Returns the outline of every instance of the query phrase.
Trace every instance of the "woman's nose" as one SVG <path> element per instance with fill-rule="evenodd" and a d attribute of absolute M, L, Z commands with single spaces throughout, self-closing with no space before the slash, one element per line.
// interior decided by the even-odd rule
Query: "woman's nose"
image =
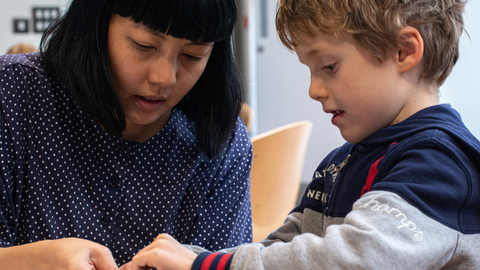
<path fill-rule="evenodd" d="M 150 83 L 159 85 L 163 88 L 167 88 L 172 86 L 176 84 L 177 68 L 177 63 L 176 59 L 167 58 L 163 58 L 157 59 L 153 65 L 151 65 L 148 77 Z"/>

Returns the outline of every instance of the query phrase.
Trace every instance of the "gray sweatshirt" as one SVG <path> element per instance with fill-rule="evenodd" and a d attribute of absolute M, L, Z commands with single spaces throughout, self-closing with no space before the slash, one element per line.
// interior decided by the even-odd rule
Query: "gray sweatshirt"
<path fill-rule="evenodd" d="M 409 269 L 480 269 L 480 144 L 463 125 L 457 112 L 445 104 L 425 109 L 399 124 L 380 130 L 359 144 L 353 145 L 348 143 L 329 154 L 319 166 L 299 205 L 287 217 L 284 224 L 262 241 L 212 253 L 196 247 L 190 247 L 199 254 L 191 269 Z"/>

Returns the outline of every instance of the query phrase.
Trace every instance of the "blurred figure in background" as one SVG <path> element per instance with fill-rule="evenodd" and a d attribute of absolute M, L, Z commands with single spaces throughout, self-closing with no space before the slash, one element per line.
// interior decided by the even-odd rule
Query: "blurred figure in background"
<path fill-rule="evenodd" d="M 17 54 L 28 53 L 37 52 L 38 50 L 39 49 L 35 46 L 29 43 L 18 43 L 14 45 L 7 51 L 7 54 Z"/>

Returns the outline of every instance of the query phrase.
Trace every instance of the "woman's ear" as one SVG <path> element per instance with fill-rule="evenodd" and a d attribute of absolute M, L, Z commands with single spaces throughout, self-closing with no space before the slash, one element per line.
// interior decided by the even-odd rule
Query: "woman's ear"
<path fill-rule="evenodd" d="M 397 64 L 401 73 L 410 71 L 419 64 L 423 56 L 424 50 L 424 42 L 422 37 L 420 33 L 417 29 L 413 27 L 407 26 L 408 27 L 401 28 L 399 32 L 399 47 L 397 51 Z"/>

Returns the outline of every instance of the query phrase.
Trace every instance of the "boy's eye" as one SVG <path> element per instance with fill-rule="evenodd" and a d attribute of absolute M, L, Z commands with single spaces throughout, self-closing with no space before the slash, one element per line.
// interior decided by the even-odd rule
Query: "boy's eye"
<path fill-rule="evenodd" d="M 327 65 L 322 68 L 322 70 L 333 70 L 335 68 L 336 64 L 336 63 L 328 65 Z"/>

